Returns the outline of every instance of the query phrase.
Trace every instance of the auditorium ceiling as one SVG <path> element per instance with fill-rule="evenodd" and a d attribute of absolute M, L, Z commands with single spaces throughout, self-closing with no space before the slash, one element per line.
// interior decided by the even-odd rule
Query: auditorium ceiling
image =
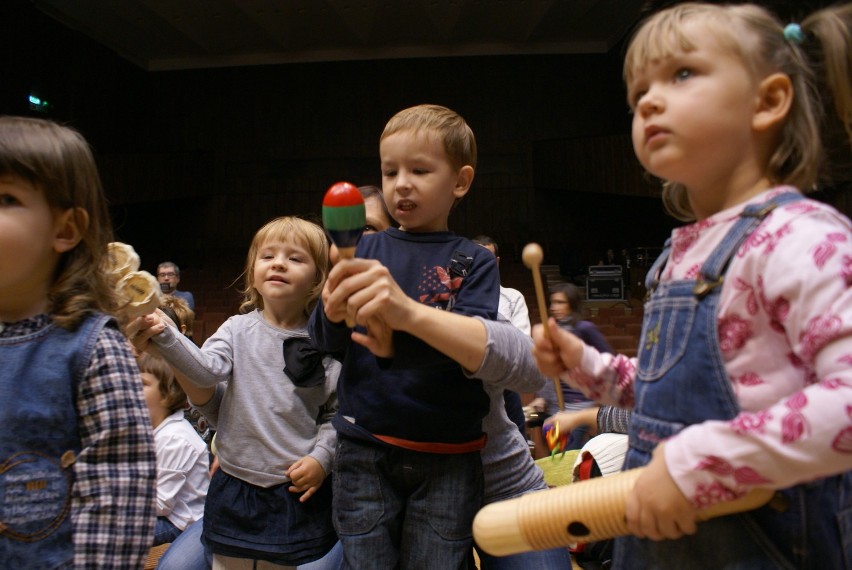
<path fill-rule="evenodd" d="M 606 53 L 620 42 L 639 17 L 645 0 L 31 0 L 36 7 L 68 27 L 97 41 L 145 70 L 154 71 L 269 64 L 351 60 L 526 54 L 577 54 Z"/>

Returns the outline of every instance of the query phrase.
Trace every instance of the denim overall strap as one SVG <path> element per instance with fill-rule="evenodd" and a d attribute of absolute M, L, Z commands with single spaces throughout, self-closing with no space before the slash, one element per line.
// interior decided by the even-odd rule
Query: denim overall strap
<path fill-rule="evenodd" d="M 697 281 L 686 280 L 657 283 L 646 306 L 635 386 L 635 408 L 629 428 L 630 447 L 625 462 L 625 469 L 645 466 L 658 443 L 676 434 L 687 426 L 709 420 L 730 420 L 739 413 L 739 405 L 726 372 L 718 343 L 717 312 L 723 277 L 731 260 L 747 237 L 777 205 L 802 198 L 798 193 L 778 195 L 770 203 L 747 207 L 703 265 Z M 772 504 L 748 513 L 720 518 L 700 523 L 696 535 L 658 542 L 623 536 L 616 541 L 614 568 L 724 568 L 728 569 L 823 568 L 844 568 L 844 550 L 852 550 L 843 543 L 852 523 L 852 515 L 846 515 L 846 522 L 836 514 L 851 511 L 852 477 L 838 476 L 778 492 Z"/>
<path fill-rule="evenodd" d="M 645 286 L 650 295 L 656 287 L 659 280 L 659 276 L 670 255 L 672 247 L 672 238 L 668 238 L 665 243 L 663 250 L 652 265 L 648 272 L 646 273 Z"/>
<path fill-rule="evenodd" d="M 76 406 L 76 388 L 83 378 L 100 331 L 110 318 L 104 315 L 93 315 L 84 320 L 75 332 L 50 325 L 27 336 L 0 339 L 0 441 L 0 558 L 8 568 L 30 568 L 36 560 L 41 568 L 71 568 L 73 555 L 72 530 L 70 517 L 74 462 L 81 449 Z"/>
<path fill-rule="evenodd" d="M 652 296 L 646 306 L 638 357 L 638 367 L 635 385 L 635 406 L 629 431 L 630 447 L 625 463 L 626 468 L 641 466 L 649 462 L 651 453 L 658 443 L 674 435 L 688 425 L 713 419 L 722 420 L 733 419 L 739 412 L 739 406 L 727 375 L 719 348 L 716 316 L 724 271 L 740 246 L 769 213 L 780 204 L 803 198 L 799 193 L 785 193 L 771 199 L 765 203 L 747 206 L 702 266 L 699 281 L 679 280 L 661 283 L 657 280 L 671 248 L 670 241 L 647 275 Z"/>
<path fill-rule="evenodd" d="M 711 288 L 721 285 L 723 277 L 728 265 L 745 238 L 752 233 L 772 210 L 781 205 L 802 199 L 804 197 L 797 193 L 785 193 L 774 197 L 764 203 L 747 205 L 730 231 L 729 235 L 740 235 L 744 237 L 739 240 L 730 240 L 726 238 L 710 255 L 702 266 L 695 288 L 695 295 L 704 295 Z"/>

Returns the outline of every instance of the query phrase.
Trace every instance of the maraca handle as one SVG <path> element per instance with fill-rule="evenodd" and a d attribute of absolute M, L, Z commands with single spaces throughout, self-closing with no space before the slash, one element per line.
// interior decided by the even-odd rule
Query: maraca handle
<path fill-rule="evenodd" d="M 476 544 L 493 556 L 504 556 L 523 552 L 561 547 L 581 542 L 592 542 L 629 534 L 624 513 L 627 496 L 644 468 L 638 468 L 607 477 L 601 477 L 529 494 L 516 498 L 491 504 L 480 510 L 473 522 L 473 532 Z M 774 492 L 767 489 L 757 489 L 742 498 L 717 504 L 699 511 L 698 520 L 705 520 L 729 514 L 751 510 L 768 502 Z"/>

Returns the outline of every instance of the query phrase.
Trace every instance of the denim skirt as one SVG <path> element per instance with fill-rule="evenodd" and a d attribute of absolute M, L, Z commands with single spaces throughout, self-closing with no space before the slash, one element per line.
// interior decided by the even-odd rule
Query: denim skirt
<path fill-rule="evenodd" d="M 215 553 L 233 557 L 264 560 L 284 565 L 300 565 L 322 558 L 338 541 L 331 520 L 332 484 L 330 476 L 312 497 L 304 503 L 298 502 L 301 494 L 289 492 L 290 482 L 267 488 L 256 486 L 229 475 L 218 469 L 211 480 L 205 506 L 202 541 Z"/>

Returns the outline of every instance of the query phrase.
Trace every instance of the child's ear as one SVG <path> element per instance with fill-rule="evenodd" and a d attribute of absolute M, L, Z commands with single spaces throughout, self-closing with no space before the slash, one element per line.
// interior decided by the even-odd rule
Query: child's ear
<path fill-rule="evenodd" d="M 87 211 L 82 208 L 70 208 L 56 215 L 54 227 L 55 232 L 54 239 L 54 248 L 56 252 L 62 253 L 72 250 L 81 240 L 83 234 L 88 227 L 89 219 Z"/>
<path fill-rule="evenodd" d="M 456 199 L 462 198 L 469 190 L 474 177 L 474 171 L 473 167 L 469 165 L 464 165 L 458 172 L 456 185 L 453 193 Z"/>
<path fill-rule="evenodd" d="M 782 122 L 788 115 L 794 96 L 792 84 L 788 75 L 781 73 L 774 73 L 765 78 L 760 84 L 758 88 L 757 102 L 752 123 L 753 128 L 758 131 L 765 131 Z"/>

